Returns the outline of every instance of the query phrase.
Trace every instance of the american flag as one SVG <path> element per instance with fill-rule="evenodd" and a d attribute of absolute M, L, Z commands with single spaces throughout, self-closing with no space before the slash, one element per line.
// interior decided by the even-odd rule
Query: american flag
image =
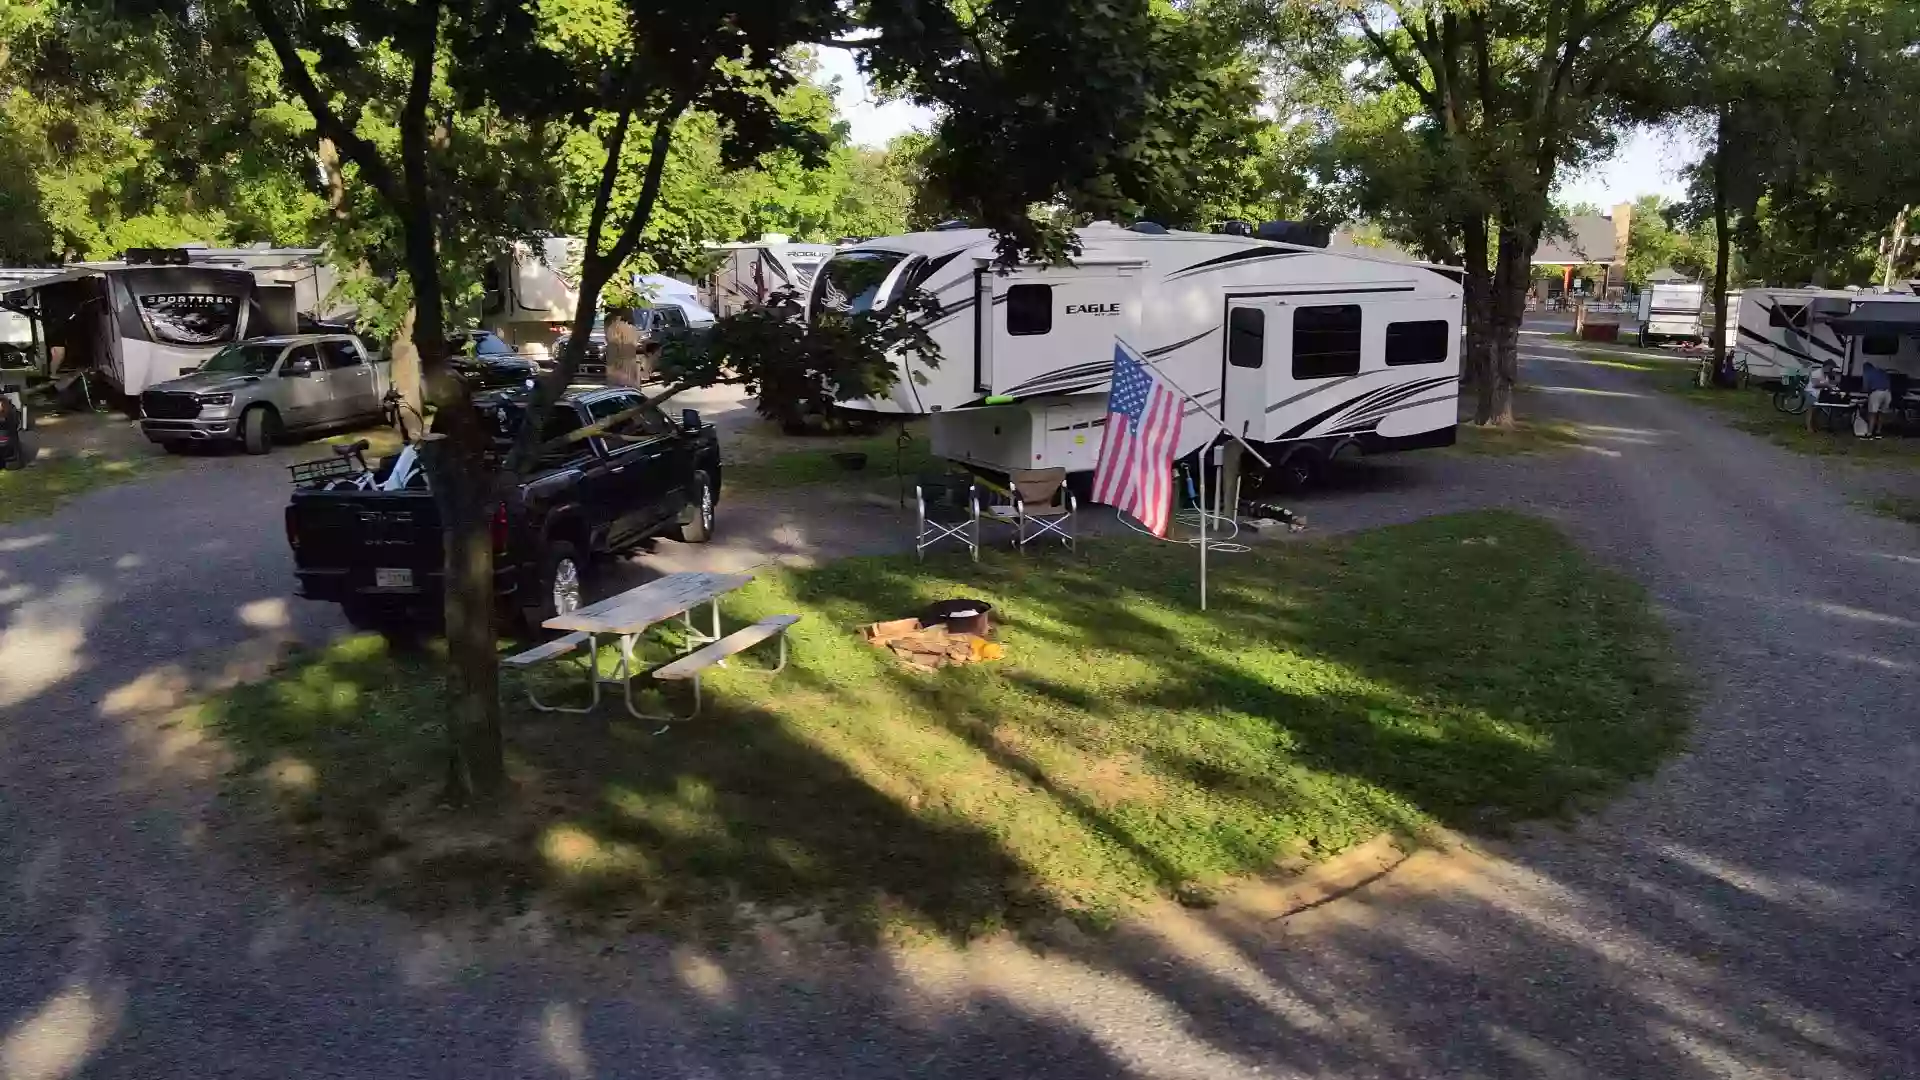
<path fill-rule="evenodd" d="M 1182 397 L 1124 343 L 1117 340 L 1106 427 L 1094 479 L 1093 501 L 1111 505 L 1134 516 L 1155 535 L 1165 537 L 1169 523 L 1173 491 L 1172 466 L 1181 427 Z"/>

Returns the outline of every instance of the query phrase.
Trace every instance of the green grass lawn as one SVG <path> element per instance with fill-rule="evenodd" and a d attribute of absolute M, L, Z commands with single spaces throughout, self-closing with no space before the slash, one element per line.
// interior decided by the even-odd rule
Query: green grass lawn
<path fill-rule="evenodd" d="M 897 431 L 861 437 L 827 437 L 815 436 L 783 440 L 797 445 L 790 449 L 782 448 L 725 463 L 724 484 L 738 490 L 770 490 L 810 485 L 860 483 L 894 478 L 897 469 L 909 477 L 946 470 L 946 463 L 934 456 L 924 433 L 914 433 L 904 448 L 899 444 Z M 868 462 L 863 470 L 851 472 L 832 458 L 836 452 L 866 453 Z"/>
<path fill-rule="evenodd" d="M 432 798 L 442 772 L 439 682 L 424 660 L 395 657 L 378 638 L 360 637 L 296 657 L 271 682 L 241 687 L 203 706 L 198 718 L 238 751 L 240 797 L 280 810 L 299 857 L 342 880 L 408 906 L 522 903 L 532 894 L 574 900 L 619 924 L 713 933 L 752 918 L 818 911 L 845 933 L 938 932 L 958 937 L 1068 917 L 1097 926 L 1156 896 L 1196 898 L 1287 859 L 1330 854 L 1388 829 L 1413 836 L 1434 825 L 1482 831 L 1579 810 L 1653 768 L 1682 742 L 1686 700 L 1665 633 L 1639 588 L 1593 565 L 1548 523 L 1490 511 L 1220 558 L 1213 567 L 1210 612 L 1197 611 L 1192 549 L 1133 540 L 1085 541 L 1079 554 L 986 554 L 980 563 L 861 557 L 812 570 L 766 571 L 728 607 L 729 625 L 770 613 L 798 613 L 791 667 L 771 679 L 754 653 L 713 674 L 706 714 L 657 737 L 613 707 L 597 718 L 539 716 L 523 707 L 518 678 L 508 678 L 506 731 L 515 790 L 507 809 L 478 814 L 437 809 Z M 994 602 L 1006 659 L 927 675 L 909 671 L 857 637 L 856 626 L 960 595 Z"/>
<path fill-rule="evenodd" d="M 1777 445 L 1804 454 L 1850 458 L 1870 462 L 1910 462 L 1920 459 L 1920 437 L 1892 435 L 1877 441 L 1856 438 L 1849 430 L 1807 430 L 1805 414 L 1789 415 L 1773 407 L 1773 392 L 1757 387 L 1743 389 L 1699 388 L 1694 370 L 1662 370 L 1653 374 L 1659 389 L 1724 415 L 1734 427 L 1764 437 Z"/>
<path fill-rule="evenodd" d="M 0 523 L 29 519 L 50 514 L 69 499 L 93 489 L 129 481 L 154 471 L 163 460 L 153 457 L 119 457 L 91 451 L 84 451 L 73 455 L 45 456 L 21 470 L 0 470 Z"/>

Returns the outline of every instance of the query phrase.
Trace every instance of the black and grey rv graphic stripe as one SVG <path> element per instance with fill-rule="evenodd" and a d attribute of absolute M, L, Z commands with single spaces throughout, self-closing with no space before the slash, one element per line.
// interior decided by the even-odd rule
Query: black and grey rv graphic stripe
<path fill-rule="evenodd" d="M 1362 377 L 1355 375 L 1342 378 L 1316 386 L 1267 407 L 1265 411 L 1270 414 L 1303 399 L 1327 392 Z"/>
<path fill-rule="evenodd" d="M 1028 393 L 1049 383 L 1064 380 L 1082 379 L 1094 376 L 1104 376 L 1112 370 L 1112 360 L 1106 360 L 1079 364 L 1053 370 L 1009 388 L 1003 393 L 1016 394 Z"/>
<path fill-rule="evenodd" d="M 1426 405 L 1454 401 L 1458 399 L 1453 393 L 1404 402 L 1357 420 L 1343 420 L 1339 426 L 1325 433 L 1331 435 L 1342 435 L 1357 434 L 1375 430 L 1386 415 Z"/>
<path fill-rule="evenodd" d="M 1417 384 L 1398 384 L 1363 395 L 1353 400 L 1334 405 L 1287 430 L 1278 438 L 1285 439 L 1297 438 L 1319 426 L 1330 421 L 1340 425 L 1359 422 L 1352 417 L 1367 411 L 1368 403 L 1382 398 L 1384 393 L 1397 393 L 1410 387 L 1424 384 L 1423 389 L 1431 389 L 1454 380 L 1453 375 L 1422 380 Z M 1368 421 L 1377 421 L 1377 417 L 1367 417 Z"/>
<path fill-rule="evenodd" d="M 1387 412 L 1398 411 L 1393 407 L 1409 398 L 1453 382 L 1454 376 L 1444 376 L 1425 379 L 1391 388 L 1391 392 L 1375 396 L 1371 401 L 1357 402 L 1355 406 L 1340 422 L 1346 424 L 1383 415 Z"/>
<path fill-rule="evenodd" d="M 1143 355 L 1148 358 L 1155 358 L 1162 357 L 1201 340 L 1213 334 L 1219 327 L 1211 327 L 1205 331 L 1174 343 L 1146 350 Z"/>
<path fill-rule="evenodd" d="M 1780 328 L 1785 329 L 1788 333 L 1840 358 L 1845 359 L 1845 350 L 1813 336 L 1810 329 L 1792 325 L 1790 322 Z M 1738 332 L 1742 335 L 1750 335 L 1762 342 L 1773 346 L 1812 363 L 1821 363 L 1809 356 L 1797 352 L 1789 347 L 1780 344 L 1762 334 L 1743 327 Z M 1780 306 L 1777 302 L 1770 307 L 1763 301 L 1760 305 L 1761 309 L 1768 314 L 1770 325 Z"/>
<path fill-rule="evenodd" d="M 1295 257 L 1304 253 L 1292 251 L 1263 248 L 1246 248 L 1200 262 L 1176 271 L 1168 275 L 1169 280 L 1249 262 L 1289 258 Z"/>

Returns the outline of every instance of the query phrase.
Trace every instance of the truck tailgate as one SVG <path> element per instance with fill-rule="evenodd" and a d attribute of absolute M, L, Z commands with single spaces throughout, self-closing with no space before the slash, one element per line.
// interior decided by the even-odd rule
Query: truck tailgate
<path fill-rule="evenodd" d="M 443 545 L 436 504 L 428 492 L 335 492 L 301 491 L 294 494 L 288 509 L 288 530 L 298 572 L 309 587 L 326 583 L 329 591 L 417 593 L 437 582 L 444 564 Z"/>

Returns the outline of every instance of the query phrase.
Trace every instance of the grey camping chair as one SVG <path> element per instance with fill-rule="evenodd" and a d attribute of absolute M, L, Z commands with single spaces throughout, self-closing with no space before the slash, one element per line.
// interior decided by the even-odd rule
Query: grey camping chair
<path fill-rule="evenodd" d="M 1064 467 L 1040 470 L 1016 470 L 1009 475 L 1012 503 L 992 507 L 991 512 L 995 518 L 1015 527 L 1015 547 L 1023 551 L 1028 543 L 1045 538 L 1058 539 L 1066 548 L 1073 549 L 1076 535 L 1077 499 L 1066 484 L 1067 473 Z"/>
<path fill-rule="evenodd" d="M 956 477 L 931 477 L 916 481 L 916 556 L 922 559 L 927 548 L 948 540 L 957 541 L 968 549 L 974 561 L 978 561 L 980 530 L 980 503 L 977 488 L 969 479 Z"/>

